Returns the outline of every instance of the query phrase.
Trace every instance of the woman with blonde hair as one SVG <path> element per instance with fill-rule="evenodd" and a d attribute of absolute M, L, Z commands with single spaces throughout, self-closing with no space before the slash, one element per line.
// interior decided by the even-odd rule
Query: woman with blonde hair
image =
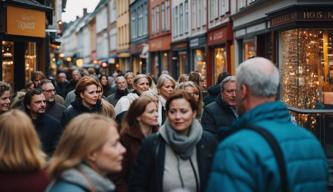
<path fill-rule="evenodd" d="M 11 110 L 0 115 L 0 191 L 5 192 L 26 191 L 37 192 L 41 192 L 45 190 L 49 181 L 46 173 L 44 169 L 46 156 L 42 151 L 40 142 L 31 120 L 25 113 L 19 110 Z"/>
<path fill-rule="evenodd" d="M 166 101 L 174 91 L 176 84 L 176 82 L 170 75 L 166 74 L 162 74 L 159 78 L 157 82 L 157 90 L 159 95 L 158 98 L 159 99 L 158 106 L 158 111 L 159 115 L 158 119 L 159 125 L 162 125 L 164 122 L 166 118 L 166 112 L 165 107 Z"/>
<path fill-rule="evenodd" d="M 48 169 L 50 176 L 53 180 L 48 189 L 49 192 L 54 192 L 69 191 L 73 192 L 94 191 L 98 192 L 111 191 L 115 191 L 115 185 L 105 176 L 112 172 L 118 172 L 122 170 L 122 164 L 123 156 L 126 151 L 125 149 L 119 141 L 119 135 L 117 131 L 116 124 L 112 119 L 99 114 L 91 114 L 85 113 L 74 118 L 66 128 L 60 140 L 57 148 L 49 164 Z"/>

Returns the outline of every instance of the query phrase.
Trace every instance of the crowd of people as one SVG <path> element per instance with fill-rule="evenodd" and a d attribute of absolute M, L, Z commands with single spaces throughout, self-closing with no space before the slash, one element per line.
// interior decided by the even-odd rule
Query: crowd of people
<path fill-rule="evenodd" d="M 256 192 L 279 191 L 326 191 L 329 177 L 327 162 L 324 150 L 315 136 L 307 130 L 292 122 L 286 105 L 277 99 L 280 79 L 278 70 L 272 62 L 264 58 L 257 57 L 247 60 L 238 66 L 236 77 L 222 71 L 215 85 L 208 88 L 205 95 L 202 77 L 198 71 L 180 75 L 177 81 L 165 71 L 156 80 L 149 75 L 116 72 L 110 77 L 104 74 L 96 74 L 93 69 L 86 72 L 76 69 L 72 71 L 70 81 L 65 72 L 59 72 L 56 79 L 47 79 L 41 70 L 33 72 L 31 81 L 27 82 L 25 89 L 13 93 L 11 86 L 5 82 L 0 82 L 0 191 L 27 191 L 36 192 L 40 191 L 57 192 L 63 191 L 80 192 L 94 191 L 99 192 L 180 192 L 251 191 Z"/>

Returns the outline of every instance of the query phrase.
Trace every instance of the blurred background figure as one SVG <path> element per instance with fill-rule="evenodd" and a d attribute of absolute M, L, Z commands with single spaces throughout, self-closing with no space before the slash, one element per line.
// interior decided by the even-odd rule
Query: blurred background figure
<path fill-rule="evenodd" d="M 105 97 L 105 98 L 109 96 L 110 95 L 116 91 L 111 87 L 111 85 L 109 83 L 108 76 L 104 74 L 102 74 L 101 76 L 100 74 L 99 81 L 102 86 L 103 92 L 103 97 Z"/>
<path fill-rule="evenodd" d="M 123 156 L 126 150 L 119 141 L 119 135 L 117 131 L 116 124 L 112 119 L 98 114 L 82 114 L 73 119 L 66 128 L 61 138 L 58 146 L 49 164 L 48 169 L 50 176 L 53 181 L 48 188 L 48 192 L 58 192 L 69 191 L 74 192 L 97 191 L 115 191 L 115 185 L 105 176 L 110 173 L 122 171 L 122 164 Z"/>
<path fill-rule="evenodd" d="M 193 96 L 198 105 L 197 114 L 197 119 L 200 120 L 201 120 L 202 113 L 203 109 L 203 97 L 202 92 L 200 86 L 195 83 L 192 81 L 186 81 L 188 82 L 184 82 L 177 85 L 176 89 L 182 89 L 186 91 L 188 93 Z"/>
<path fill-rule="evenodd" d="M 172 94 L 174 91 L 176 85 L 176 81 L 169 75 L 165 74 L 162 74 L 159 78 L 157 82 L 157 90 L 159 95 L 158 98 L 159 102 L 158 103 L 158 115 L 159 113 L 158 119 L 159 125 L 162 125 L 166 119 L 166 111 L 165 107 L 166 101 Z"/>
<path fill-rule="evenodd" d="M 125 77 L 129 91 L 132 92 L 134 90 L 133 83 L 134 76 L 133 72 L 129 72 L 125 73 L 124 77 Z"/>
<path fill-rule="evenodd" d="M 120 99 L 117 103 L 115 107 L 116 117 L 117 122 L 121 122 L 122 119 L 125 113 L 126 112 L 127 112 L 129 107 L 132 102 L 136 99 L 145 91 L 149 90 L 149 82 L 148 77 L 144 74 L 140 74 L 136 75 L 133 81 L 133 91 Z"/>
<path fill-rule="evenodd" d="M 69 82 L 68 82 L 66 73 L 62 72 L 59 72 L 59 73 L 56 80 L 56 93 L 63 97 L 64 98 L 66 98 L 67 93 L 67 89 Z"/>
<path fill-rule="evenodd" d="M 33 71 L 32 74 L 31 79 L 34 85 L 34 88 L 37 88 L 39 85 L 41 81 L 41 80 L 46 79 L 46 78 L 45 74 L 41 71 Z"/>
<path fill-rule="evenodd" d="M 220 93 L 220 83 L 227 77 L 231 75 L 227 72 L 223 72 L 219 74 L 215 85 L 210 86 L 207 90 L 207 94 L 203 99 L 205 106 L 212 102 L 217 98 Z"/>
<path fill-rule="evenodd" d="M 44 169 L 45 167 L 45 159 L 46 155 L 43 153 L 39 139 L 31 121 L 29 117 L 20 110 L 10 110 L 0 116 L 0 192 L 19 192 L 23 191 L 36 192 L 41 192 L 45 190 L 49 182 L 47 174 Z"/>
<path fill-rule="evenodd" d="M 5 82 L 1 81 L 0 82 L 0 114 L 1 114 L 9 110 L 10 109 L 11 99 L 11 86 Z"/>
<path fill-rule="evenodd" d="M 196 118 L 198 107 L 197 103 L 193 97 L 183 90 L 178 90 L 168 98 L 166 104 L 167 120 L 159 130 L 159 132 L 152 135 L 143 140 L 139 153 L 138 158 L 130 178 L 129 187 L 129 191 L 137 191 L 154 192 L 171 191 L 177 189 L 185 189 L 189 191 L 205 191 L 211 166 L 211 162 L 217 143 L 217 141 L 213 135 L 208 132 L 204 131 L 200 123 Z"/>
<path fill-rule="evenodd" d="M 116 89 L 115 93 L 112 94 L 105 99 L 112 104 L 114 106 L 116 106 L 117 103 L 121 97 L 126 96 L 129 92 L 127 87 L 127 83 L 125 78 L 123 77 L 125 76 L 117 76 L 115 80 L 116 85 Z"/>
<path fill-rule="evenodd" d="M 186 74 L 181 74 L 178 79 L 177 84 L 181 84 L 180 83 L 188 81 L 188 75 Z"/>
<path fill-rule="evenodd" d="M 133 102 L 130 106 L 129 110 L 126 114 L 123 120 L 122 125 L 123 123 L 120 138 L 121 142 L 126 149 L 127 152 L 124 156 L 123 165 L 123 169 L 121 173 L 110 176 L 111 180 L 115 182 L 117 190 L 117 192 L 127 192 L 128 188 L 129 176 L 135 164 L 142 141 L 146 137 L 151 134 L 156 132 L 158 129 L 158 123 L 157 119 L 158 115 L 157 107 L 157 103 L 153 101 L 150 97 L 146 96 L 141 96 Z"/>

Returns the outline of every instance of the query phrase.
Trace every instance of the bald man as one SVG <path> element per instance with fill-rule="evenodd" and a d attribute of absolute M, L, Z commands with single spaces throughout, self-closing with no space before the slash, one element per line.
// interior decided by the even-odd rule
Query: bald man
<path fill-rule="evenodd" d="M 282 152 L 282 164 L 286 166 L 286 186 L 289 191 L 297 192 L 300 191 L 326 191 L 328 180 L 328 170 L 326 158 L 321 145 L 313 134 L 307 130 L 291 122 L 291 118 L 289 114 L 287 106 L 280 101 L 276 101 L 279 85 L 279 71 L 272 62 L 264 58 L 256 57 L 243 62 L 237 69 L 236 107 L 240 117 L 231 128 L 237 131 L 222 141 L 219 145 L 213 162 L 213 166 L 209 181 L 209 186 L 207 191 L 212 192 L 223 191 L 234 192 L 238 191 L 247 192 L 251 191 L 256 192 L 261 192 L 282 191 L 281 177 L 276 157 L 267 141 L 256 131 L 249 129 L 255 126 L 272 134 L 276 141 Z"/>

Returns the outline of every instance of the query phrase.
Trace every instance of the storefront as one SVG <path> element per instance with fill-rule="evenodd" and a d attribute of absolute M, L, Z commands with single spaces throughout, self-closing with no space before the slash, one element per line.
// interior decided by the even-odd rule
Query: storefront
<path fill-rule="evenodd" d="M 333 20 L 333 5 L 326 5 L 314 6 L 297 6 L 268 14 L 271 19 L 271 29 L 278 34 L 278 60 L 281 76 L 281 99 L 290 106 L 300 109 L 313 109 L 332 108 L 333 104 L 333 50 L 332 46 L 333 40 L 333 30 L 332 26 Z M 315 125 L 317 120 L 315 117 L 305 116 L 298 116 L 299 123 L 308 123 L 311 127 Z"/>
<path fill-rule="evenodd" d="M 207 80 L 208 85 L 214 84 L 217 80 L 219 73 L 226 71 L 232 74 L 236 73 L 235 72 L 234 61 L 234 55 L 233 36 L 232 27 L 231 23 L 217 29 L 212 30 L 208 32 L 208 42 L 207 40 L 208 48 L 208 56 L 207 75 L 209 78 Z"/>
<path fill-rule="evenodd" d="M 190 50 L 190 71 L 198 71 L 201 75 L 201 76 L 204 81 L 204 85 L 208 84 L 207 83 L 207 78 L 206 53 L 206 49 L 207 41 L 206 34 L 203 35 L 199 37 L 191 38 L 189 42 Z"/>
<path fill-rule="evenodd" d="M 17 4 L 13 2 L 2 2 L 0 5 L 0 12 L 4 17 L 6 19 L 0 20 L 0 48 L 1 52 L 0 57 L 1 80 L 5 81 L 13 86 L 14 90 L 18 90 L 24 88 L 25 82 L 31 79 L 31 73 L 36 70 L 46 71 L 49 67 L 50 60 L 49 49 L 49 41 L 46 35 L 45 30 L 47 16 L 46 12 L 50 12 L 52 9 L 39 4 L 35 6 L 30 5 L 26 5 L 22 3 Z"/>
<path fill-rule="evenodd" d="M 118 70 L 125 72 L 127 71 L 131 71 L 133 70 L 130 62 L 130 55 L 129 51 L 125 50 L 121 51 L 118 51 L 117 53 L 118 61 L 119 62 L 115 63 L 115 69 Z"/>
<path fill-rule="evenodd" d="M 169 67 L 170 59 L 170 47 L 171 39 L 170 35 L 165 35 L 167 36 L 159 37 L 154 39 L 150 39 L 149 42 L 149 46 L 150 62 L 151 66 L 150 69 L 150 73 L 154 75 L 154 77 L 158 77 L 159 73 L 163 71 L 168 71 Z"/>
<path fill-rule="evenodd" d="M 131 63 L 133 68 L 132 70 L 134 74 L 139 73 L 146 73 L 147 71 L 147 62 L 149 45 L 145 43 L 140 43 L 142 44 L 131 44 Z"/>
<path fill-rule="evenodd" d="M 180 74 L 187 74 L 190 72 L 189 61 L 190 56 L 189 53 L 188 43 L 187 41 L 184 41 L 180 42 L 174 43 L 171 45 L 172 49 L 172 55 L 171 60 L 172 65 L 171 69 L 171 73 L 177 80 Z"/>

